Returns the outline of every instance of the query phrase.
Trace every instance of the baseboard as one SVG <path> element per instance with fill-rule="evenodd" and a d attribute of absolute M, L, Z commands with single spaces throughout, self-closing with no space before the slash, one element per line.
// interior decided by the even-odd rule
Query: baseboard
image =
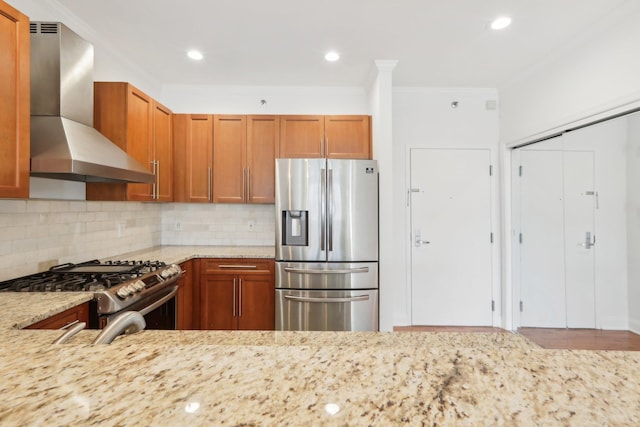
<path fill-rule="evenodd" d="M 629 330 L 637 334 L 640 334 L 640 319 L 634 319 L 630 318 L 629 321 Z"/>
<path fill-rule="evenodd" d="M 630 319 L 626 318 L 614 317 L 603 317 L 598 320 L 597 328 L 605 330 L 630 330 Z"/>

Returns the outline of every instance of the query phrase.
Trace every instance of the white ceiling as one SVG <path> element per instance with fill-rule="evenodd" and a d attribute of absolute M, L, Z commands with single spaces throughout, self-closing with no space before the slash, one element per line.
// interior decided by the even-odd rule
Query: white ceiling
<path fill-rule="evenodd" d="M 600 21 L 628 0 L 253 0 L 58 0 L 59 4 L 93 28 L 98 36 L 130 61 L 147 72 L 160 83 L 278 86 L 363 86 L 368 80 L 375 59 L 399 60 L 393 75 L 393 86 L 480 87 L 500 87 L 551 54 L 556 54 L 598 27 Z M 488 22 L 500 14 L 510 15 L 514 22 L 503 32 L 488 30 Z M 205 59 L 197 64 L 185 56 L 186 50 L 196 48 L 204 53 Z M 332 48 L 343 56 L 338 63 L 327 63 L 322 56 Z"/>

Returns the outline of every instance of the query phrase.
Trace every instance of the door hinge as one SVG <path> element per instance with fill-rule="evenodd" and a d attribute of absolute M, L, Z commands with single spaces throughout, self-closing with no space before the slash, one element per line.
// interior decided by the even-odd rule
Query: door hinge
<path fill-rule="evenodd" d="M 523 166 L 520 165 L 518 171 L 519 176 L 522 177 L 523 175 Z"/>
<path fill-rule="evenodd" d="M 495 311 L 495 300 L 492 300 L 491 303 L 491 308 L 492 312 Z"/>
<path fill-rule="evenodd" d="M 519 243 L 522 244 L 523 242 L 523 234 L 521 233 L 519 233 Z"/>
<path fill-rule="evenodd" d="M 519 306 L 519 311 L 522 312 L 523 312 L 523 301 L 520 301 Z"/>
<path fill-rule="evenodd" d="M 492 243 L 493 245 L 494 241 L 494 234 L 492 231 L 490 234 L 490 243 Z"/>
<path fill-rule="evenodd" d="M 493 174 L 493 166 L 491 165 L 489 165 L 489 176 L 492 176 Z"/>

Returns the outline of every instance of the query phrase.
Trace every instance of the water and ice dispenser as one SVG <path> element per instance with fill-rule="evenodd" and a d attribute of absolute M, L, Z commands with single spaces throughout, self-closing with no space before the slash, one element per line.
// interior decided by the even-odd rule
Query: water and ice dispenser
<path fill-rule="evenodd" d="M 308 246 L 308 211 L 302 210 L 284 210 L 282 213 L 282 244 L 290 246 Z"/>

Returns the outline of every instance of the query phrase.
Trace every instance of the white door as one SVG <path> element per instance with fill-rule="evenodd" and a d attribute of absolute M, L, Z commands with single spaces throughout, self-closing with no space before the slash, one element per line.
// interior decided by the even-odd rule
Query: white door
<path fill-rule="evenodd" d="M 567 318 L 567 328 L 595 328 L 595 282 L 594 261 L 595 241 L 594 218 L 595 197 L 594 184 L 594 151 L 564 151 L 564 176 L 565 274 Z"/>
<path fill-rule="evenodd" d="M 521 173 L 518 179 L 520 188 L 520 282 L 521 288 L 520 325 L 525 327 L 570 328 L 595 328 L 594 231 L 594 153 L 590 151 L 536 150 L 522 149 L 520 153 Z"/>
<path fill-rule="evenodd" d="M 563 198 L 563 151 L 523 150 L 520 154 L 521 163 L 519 180 L 520 186 L 520 218 L 521 231 L 518 239 L 520 244 L 521 326 L 542 327 L 566 327 L 566 305 L 564 275 L 564 221 Z"/>
<path fill-rule="evenodd" d="M 490 150 L 422 149 L 412 149 L 410 153 L 411 161 L 411 261 L 412 325 L 492 325 L 491 195 Z"/>

